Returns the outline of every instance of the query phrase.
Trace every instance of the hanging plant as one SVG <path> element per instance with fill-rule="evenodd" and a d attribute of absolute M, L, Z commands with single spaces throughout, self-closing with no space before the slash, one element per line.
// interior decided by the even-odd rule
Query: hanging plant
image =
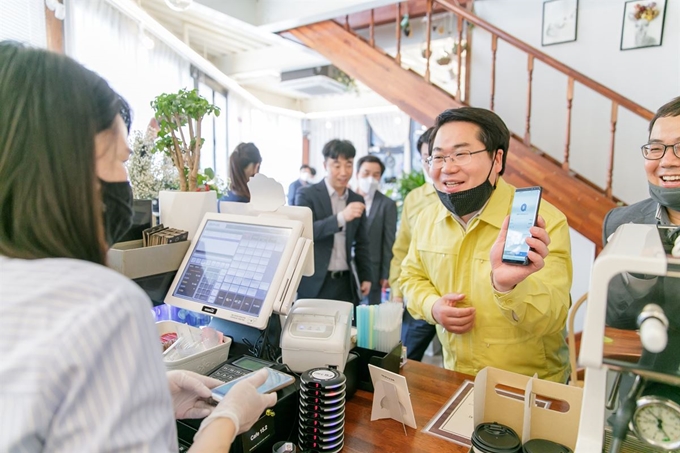
<path fill-rule="evenodd" d="M 334 74 L 333 79 L 338 82 L 345 86 L 348 92 L 352 92 L 353 93 L 358 94 L 358 86 L 355 79 L 351 77 L 343 71 L 339 69 L 337 69 Z"/>

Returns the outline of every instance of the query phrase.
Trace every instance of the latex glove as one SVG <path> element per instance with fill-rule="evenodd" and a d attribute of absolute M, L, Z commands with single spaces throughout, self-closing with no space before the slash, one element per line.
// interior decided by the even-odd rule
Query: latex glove
<path fill-rule="evenodd" d="M 167 373 L 170 391 L 172 397 L 175 416 L 178 419 L 195 418 L 203 418 L 208 416 L 212 412 L 213 408 L 206 400 L 210 399 L 212 394 L 211 389 L 224 383 L 222 381 L 185 370 L 174 370 Z"/>
<path fill-rule="evenodd" d="M 196 439 L 210 423 L 218 418 L 225 417 L 231 419 L 235 427 L 235 433 L 239 434 L 249 430 L 258 419 L 266 408 L 274 405 L 277 400 L 277 396 L 275 392 L 270 394 L 259 394 L 256 388 L 265 383 L 268 373 L 266 369 L 261 369 L 250 377 L 239 382 L 231 389 L 208 417 L 204 420 L 195 436 Z"/>

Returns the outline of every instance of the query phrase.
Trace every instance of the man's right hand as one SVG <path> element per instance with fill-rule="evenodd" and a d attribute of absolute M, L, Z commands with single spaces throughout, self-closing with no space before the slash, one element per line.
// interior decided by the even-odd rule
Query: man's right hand
<path fill-rule="evenodd" d="M 471 330 L 474 326 L 475 314 L 475 307 L 459 308 L 455 307 L 456 303 L 465 299 L 465 294 L 450 293 L 444 295 L 435 302 L 432 308 L 432 315 L 436 322 L 444 327 L 447 331 L 457 334 L 462 334 Z"/>
<path fill-rule="evenodd" d="M 365 206 L 362 202 L 350 202 L 345 208 L 342 212 L 344 218 L 347 223 L 357 218 L 361 217 L 362 213 L 364 212 Z"/>

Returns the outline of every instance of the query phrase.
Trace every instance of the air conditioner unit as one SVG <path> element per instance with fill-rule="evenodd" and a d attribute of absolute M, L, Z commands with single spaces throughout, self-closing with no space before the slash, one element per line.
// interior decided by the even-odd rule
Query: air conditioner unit
<path fill-rule="evenodd" d="M 318 67 L 286 72 L 281 72 L 281 81 L 280 86 L 312 96 L 319 96 L 345 93 L 348 87 L 335 80 L 341 72 L 339 69 L 331 65 Z"/>

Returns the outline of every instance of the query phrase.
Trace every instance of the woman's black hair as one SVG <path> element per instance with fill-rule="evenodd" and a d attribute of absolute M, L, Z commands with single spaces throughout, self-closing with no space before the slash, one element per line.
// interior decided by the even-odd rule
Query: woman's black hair
<path fill-rule="evenodd" d="M 101 77 L 66 56 L 9 42 L 0 42 L 0 182 L 0 254 L 15 258 L 32 259 L 58 257 L 81 259 L 101 264 L 105 263 L 107 247 L 104 238 L 101 194 L 95 171 L 95 135 L 112 127 L 115 117 L 127 108 L 120 98 Z"/>
<path fill-rule="evenodd" d="M 262 158 L 258 148 L 252 143 L 240 143 L 234 150 L 230 158 L 230 167 L 231 191 L 236 194 L 244 197 L 250 200 L 250 192 L 247 185 L 248 179 L 244 171 L 246 167 L 251 164 L 261 164 Z"/>

